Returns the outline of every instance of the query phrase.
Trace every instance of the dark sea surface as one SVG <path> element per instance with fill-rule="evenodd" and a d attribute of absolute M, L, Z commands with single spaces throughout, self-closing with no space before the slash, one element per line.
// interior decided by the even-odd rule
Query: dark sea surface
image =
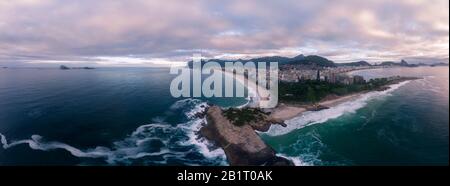
<path fill-rule="evenodd" d="M 169 68 L 100 68 L 92 70 L 72 70 L 21 68 L 0 69 L 0 133 L 3 147 L 0 147 L 0 165 L 226 165 L 224 153 L 196 135 L 205 119 L 195 117 L 209 102 L 224 107 L 234 107 L 246 104 L 247 100 L 243 98 L 172 98 L 168 87 L 175 75 L 169 75 Z M 400 84 L 385 92 L 370 93 L 357 100 L 342 104 L 334 108 L 307 114 L 289 121 L 287 128 L 273 127 L 268 133 L 261 133 L 262 138 L 282 155 L 294 159 L 297 165 L 448 165 L 449 89 L 448 67 L 421 67 L 411 68 L 386 69 L 354 72 L 369 78 L 395 75 L 424 77 L 422 79 Z"/>
<path fill-rule="evenodd" d="M 197 139 L 195 133 L 204 121 L 194 116 L 206 105 L 206 101 L 225 107 L 244 105 L 248 102 L 245 98 L 213 98 L 209 99 L 179 98 L 173 98 L 170 93 L 170 83 L 175 76 L 170 74 L 168 68 L 102 68 L 91 70 L 71 70 L 24 68 L 0 69 L 0 132 L 9 145 L 15 141 L 16 145 L 6 148 L 0 148 L 0 165 L 51 165 L 55 164 L 72 165 L 96 165 L 100 164 L 123 165 L 177 165 L 181 164 L 190 165 L 216 165 L 226 163 L 222 149 L 209 149 L 209 144 L 202 139 Z"/>

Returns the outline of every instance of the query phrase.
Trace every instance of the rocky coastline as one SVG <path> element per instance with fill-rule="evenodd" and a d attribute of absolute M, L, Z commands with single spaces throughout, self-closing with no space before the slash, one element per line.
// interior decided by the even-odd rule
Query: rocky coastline
<path fill-rule="evenodd" d="M 277 107 L 267 110 L 262 110 L 255 108 L 243 108 L 237 109 L 233 108 L 224 110 L 218 106 L 210 105 L 201 115 L 201 117 L 206 117 L 207 123 L 201 128 L 199 132 L 201 136 L 212 142 L 217 146 L 223 149 L 230 165 L 235 166 L 292 166 L 295 164 L 290 160 L 276 155 L 275 149 L 273 149 L 262 140 L 256 131 L 265 132 L 269 130 L 272 125 L 280 125 L 286 127 L 285 121 L 298 116 L 307 111 L 318 111 L 330 108 L 342 103 L 356 99 L 360 96 L 370 91 L 364 91 L 344 96 L 329 96 L 317 103 L 311 104 L 279 103 Z M 408 77 L 393 81 L 388 85 L 379 88 L 372 91 L 382 91 L 389 89 L 389 85 L 395 84 L 405 81 L 419 79 L 414 77 Z"/>
<path fill-rule="evenodd" d="M 269 121 L 265 122 L 261 125 L 254 125 L 248 124 L 241 126 L 237 126 L 225 117 L 221 108 L 217 106 L 210 106 L 206 113 L 207 125 L 206 125 L 200 129 L 200 134 L 204 137 L 223 149 L 230 165 L 233 166 L 294 166 L 293 162 L 285 158 L 276 155 L 276 152 L 261 139 L 255 130 L 261 131 L 262 130 L 267 130 L 271 125 Z"/>

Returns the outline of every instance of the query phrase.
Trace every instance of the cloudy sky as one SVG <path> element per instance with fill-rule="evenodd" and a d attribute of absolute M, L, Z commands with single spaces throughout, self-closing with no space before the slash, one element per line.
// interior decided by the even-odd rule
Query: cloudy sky
<path fill-rule="evenodd" d="M 336 62 L 344 62 L 362 60 L 374 62 L 405 59 L 411 62 L 449 62 L 449 7 L 448 0 L 375 0 L 371 1 L 349 0 L 226 0 L 209 1 L 195 0 L 83 0 L 74 1 L 52 0 L 0 0 L 0 66 L 38 66 L 67 64 L 71 65 L 138 66 L 156 66 L 187 61 L 193 53 L 199 53 L 209 58 L 245 58 L 272 55 L 294 56 L 299 54 L 324 56 Z"/>

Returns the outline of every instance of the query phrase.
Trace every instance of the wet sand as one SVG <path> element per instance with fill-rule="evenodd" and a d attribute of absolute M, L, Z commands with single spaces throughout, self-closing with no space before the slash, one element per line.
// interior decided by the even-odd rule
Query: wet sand
<path fill-rule="evenodd" d="M 271 118 L 276 121 L 285 121 L 301 115 L 304 112 L 308 111 L 308 107 L 313 107 L 313 105 L 312 104 L 306 105 L 302 105 L 286 103 L 280 103 L 272 112 L 270 115 Z M 327 107 L 333 107 L 342 103 L 357 99 L 358 98 L 363 94 L 368 93 L 366 92 L 359 92 L 361 93 L 357 93 L 344 96 L 336 96 L 332 98 L 326 98 L 316 104 Z"/>

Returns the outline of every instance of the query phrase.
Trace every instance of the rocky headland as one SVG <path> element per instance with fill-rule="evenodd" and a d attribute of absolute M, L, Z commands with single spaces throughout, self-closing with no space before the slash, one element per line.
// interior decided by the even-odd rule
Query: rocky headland
<path fill-rule="evenodd" d="M 285 158 L 277 156 L 275 151 L 262 140 L 255 130 L 262 131 L 267 130 L 271 126 L 270 121 L 266 120 L 268 118 L 262 118 L 262 120 L 258 122 L 246 123 L 239 126 L 228 119 L 221 108 L 217 106 L 210 106 L 206 113 L 207 125 L 206 125 L 200 129 L 200 134 L 223 149 L 227 157 L 229 163 L 233 166 L 258 165 L 273 166 L 294 166 L 293 162 Z"/>
<path fill-rule="evenodd" d="M 383 91 L 390 88 L 390 85 L 399 83 L 405 81 L 419 79 L 415 77 L 399 77 L 390 81 L 384 85 L 371 90 L 366 90 L 342 96 L 332 95 L 328 95 L 318 102 L 314 103 L 305 104 L 293 102 L 280 102 L 276 108 L 263 110 L 261 109 L 248 107 L 240 108 L 231 108 L 224 110 L 217 106 L 211 105 L 200 117 L 206 117 L 207 122 L 200 130 L 200 135 L 211 141 L 216 145 L 224 150 L 225 154 L 230 165 L 235 166 L 255 165 L 272 166 L 289 166 L 294 165 L 292 161 L 283 157 L 277 156 L 275 151 L 262 140 L 256 131 L 264 132 L 268 131 L 272 125 L 277 125 L 286 126 L 285 121 L 298 116 L 307 111 L 318 111 L 331 108 L 342 103 L 354 100 L 362 95 L 371 91 Z"/>

